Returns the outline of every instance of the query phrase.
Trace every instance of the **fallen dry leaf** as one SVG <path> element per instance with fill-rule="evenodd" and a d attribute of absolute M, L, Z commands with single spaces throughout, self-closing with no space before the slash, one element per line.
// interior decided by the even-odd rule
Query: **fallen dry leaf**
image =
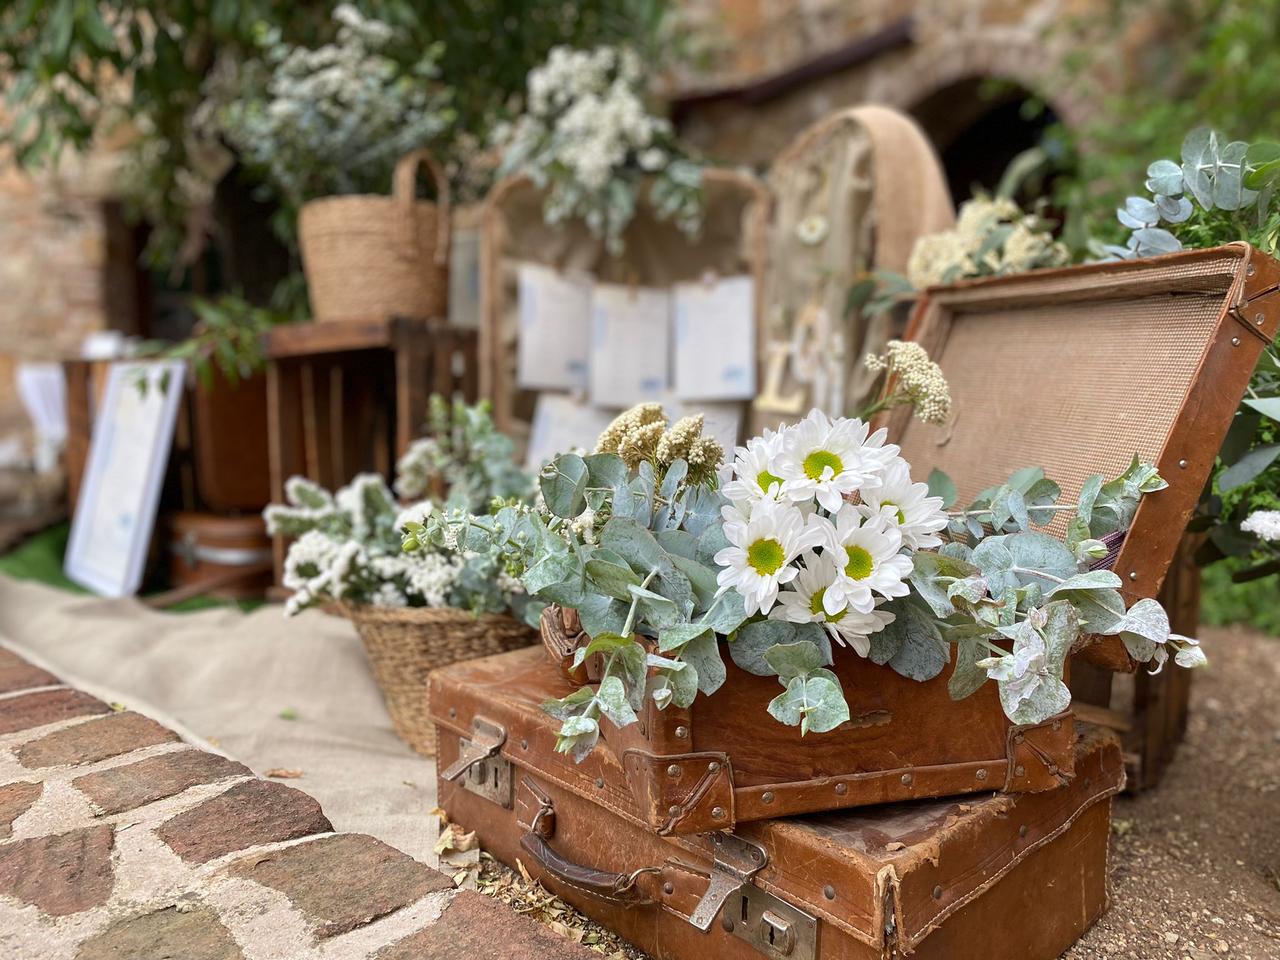
<path fill-rule="evenodd" d="M 272 768 L 267 770 L 265 775 L 269 778 L 284 779 L 297 779 L 304 776 L 303 771 L 298 769 L 282 768 Z"/>

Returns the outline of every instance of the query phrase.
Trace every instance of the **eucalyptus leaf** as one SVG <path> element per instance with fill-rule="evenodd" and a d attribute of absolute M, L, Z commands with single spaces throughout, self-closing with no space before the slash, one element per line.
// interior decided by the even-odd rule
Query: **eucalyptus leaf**
<path fill-rule="evenodd" d="M 628 701 L 625 687 L 621 679 L 615 676 L 607 676 L 602 679 L 596 694 L 596 699 L 603 714 L 618 727 L 623 727 L 638 721 L 638 716 Z"/>
<path fill-rule="evenodd" d="M 807 677 L 797 676 L 788 681 L 785 691 L 769 703 L 768 712 L 782 723 L 800 727 L 802 735 L 812 732 L 819 733 L 830 731 L 849 719 L 849 709 L 835 676 L 824 670 L 812 676 Z"/>
<path fill-rule="evenodd" d="M 629 567 L 593 557 L 585 565 L 586 574 L 593 586 L 602 593 L 620 600 L 630 602 L 631 598 L 630 588 L 639 586 L 642 578 Z"/>
<path fill-rule="evenodd" d="M 704 624 L 685 624 L 678 624 L 660 629 L 658 636 L 658 648 L 664 653 L 680 648 L 695 638 L 712 631 Z"/>
<path fill-rule="evenodd" d="M 588 479 L 587 465 L 579 455 L 569 453 L 557 457 L 546 466 L 540 476 L 541 491 L 548 508 L 554 515 L 564 518 L 575 518 L 586 508 L 585 491 Z"/>
<path fill-rule="evenodd" d="M 765 620 L 749 623 L 743 626 L 729 645 L 729 653 L 735 664 L 746 672 L 759 676 L 776 675 L 776 671 L 765 659 L 765 654 L 777 645 L 789 643 L 795 639 L 796 625 L 780 620 Z"/>
<path fill-rule="evenodd" d="M 977 638 L 968 638 L 958 642 L 955 647 L 954 668 L 948 683 L 948 691 L 951 699 L 959 701 L 967 698 L 977 691 L 988 679 L 986 672 L 975 663 L 984 656 L 985 649 Z"/>
<path fill-rule="evenodd" d="M 942 501 L 942 509 L 949 509 L 957 500 L 957 488 L 948 474 L 935 467 L 931 471 L 927 479 L 928 494 L 932 497 L 940 497 Z"/>
<path fill-rule="evenodd" d="M 938 625 L 928 609 L 912 603 L 904 605 L 903 614 L 879 633 L 888 633 L 892 631 L 901 636 L 901 646 L 886 664 L 901 675 L 919 681 L 929 680 L 941 673 L 949 660 L 949 648 L 941 639 Z"/>
<path fill-rule="evenodd" d="M 1045 677 L 1030 696 L 1015 706 L 1005 692 L 1007 685 L 1001 684 L 1001 699 L 1007 715 L 1015 723 L 1022 725 L 1039 724 L 1064 711 L 1070 706 L 1071 700 L 1070 690 L 1061 679 L 1054 677 Z"/>
<path fill-rule="evenodd" d="M 688 643 L 683 652 L 683 659 L 696 670 L 698 691 L 706 695 L 711 695 L 723 685 L 727 676 L 726 670 L 720 653 L 718 640 L 713 633 L 703 633 Z"/>
<path fill-rule="evenodd" d="M 772 671 L 785 683 L 794 677 L 805 676 L 822 667 L 825 663 L 822 654 L 817 645 L 809 641 L 776 644 L 764 653 L 764 659 Z"/>

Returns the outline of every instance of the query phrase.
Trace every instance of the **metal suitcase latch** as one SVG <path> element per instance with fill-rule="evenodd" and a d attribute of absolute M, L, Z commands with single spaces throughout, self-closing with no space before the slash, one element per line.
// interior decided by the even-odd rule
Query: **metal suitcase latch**
<path fill-rule="evenodd" d="M 733 834 L 717 832 L 710 835 L 712 846 L 713 866 L 708 887 L 689 919 L 690 923 L 704 933 L 708 930 L 728 898 L 743 889 L 750 881 L 768 862 L 768 855 L 763 847 Z"/>
<path fill-rule="evenodd" d="M 443 780 L 451 782 L 461 781 L 463 788 L 507 808 L 512 807 L 512 783 L 511 764 L 498 754 L 507 737 L 504 727 L 478 717 L 473 720 L 472 738 L 459 737 L 459 758 L 441 773 Z"/>

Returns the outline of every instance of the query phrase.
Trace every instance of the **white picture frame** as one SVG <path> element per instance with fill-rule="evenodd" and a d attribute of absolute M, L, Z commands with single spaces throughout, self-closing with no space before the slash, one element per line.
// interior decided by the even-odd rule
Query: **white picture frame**
<path fill-rule="evenodd" d="M 181 361 L 127 362 L 111 363 L 102 402 L 94 421 L 89 453 L 74 516 L 63 569 L 70 579 L 100 595 L 111 597 L 133 596 L 140 587 L 182 396 L 185 366 Z M 139 378 L 145 378 L 146 390 L 140 389 Z"/>

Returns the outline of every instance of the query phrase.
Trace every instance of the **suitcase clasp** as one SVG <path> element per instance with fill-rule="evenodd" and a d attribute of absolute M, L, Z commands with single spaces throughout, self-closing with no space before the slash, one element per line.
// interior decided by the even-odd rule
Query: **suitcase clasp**
<path fill-rule="evenodd" d="M 703 932 L 707 931 L 729 897 L 741 890 L 768 862 L 768 854 L 762 846 L 738 836 L 723 832 L 711 833 L 713 864 L 709 886 L 689 918 L 690 923 Z"/>
<path fill-rule="evenodd" d="M 439 775 L 447 782 L 455 782 L 462 778 L 462 787 L 508 808 L 511 808 L 512 780 L 510 763 L 498 755 L 508 736 L 502 726 L 477 716 L 473 721 L 472 738 L 459 737 L 459 753 L 457 759 Z"/>

